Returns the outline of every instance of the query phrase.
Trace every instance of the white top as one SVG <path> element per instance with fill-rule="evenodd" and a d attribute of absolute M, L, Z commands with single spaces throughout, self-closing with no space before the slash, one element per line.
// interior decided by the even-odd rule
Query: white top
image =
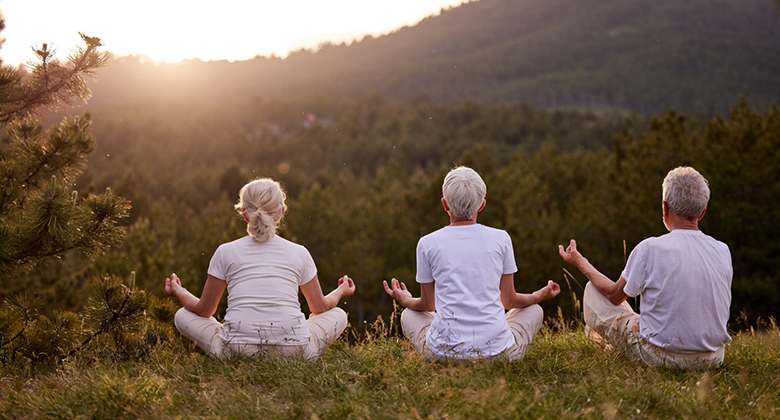
<path fill-rule="evenodd" d="M 507 323 L 503 306 L 500 300 L 500 280 L 502 275 L 517 272 L 510 236 L 505 231 L 475 224 L 460 226 L 447 226 L 421 238 L 417 246 L 417 282 L 422 283 L 435 282 L 435 292 L 436 314 L 426 336 L 428 347 L 435 355 L 461 359 L 494 356 L 514 345 L 514 338 Z"/>
<path fill-rule="evenodd" d="M 726 326 L 731 302 L 731 286 L 733 273 L 729 247 L 698 230 L 676 229 L 666 235 L 644 239 L 631 253 L 622 276 L 627 282 L 623 292 L 632 297 L 641 294 L 640 334 L 652 344 L 676 353 L 695 353 L 716 351 L 720 347 L 731 342 Z"/>
<path fill-rule="evenodd" d="M 275 235 L 265 242 L 259 243 L 248 236 L 219 246 L 210 262 L 208 274 L 227 282 L 228 299 L 224 327 L 220 337 L 226 342 L 234 342 L 251 344 L 286 345 L 308 345 L 309 331 L 298 298 L 299 286 L 313 279 L 316 274 L 316 265 L 306 248 Z"/>

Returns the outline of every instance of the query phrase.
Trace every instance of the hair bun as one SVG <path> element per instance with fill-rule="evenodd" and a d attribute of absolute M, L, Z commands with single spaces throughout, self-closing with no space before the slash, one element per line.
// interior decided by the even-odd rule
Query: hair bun
<path fill-rule="evenodd" d="M 263 178 L 248 183 L 239 191 L 239 202 L 234 206 L 239 212 L 244 211 L 248 220 L 247 232 L 256 242 L 264 242 L 273 237 L 284 213 L 284 209 L 286 196 L 278 183 L 268 178 Z"/>

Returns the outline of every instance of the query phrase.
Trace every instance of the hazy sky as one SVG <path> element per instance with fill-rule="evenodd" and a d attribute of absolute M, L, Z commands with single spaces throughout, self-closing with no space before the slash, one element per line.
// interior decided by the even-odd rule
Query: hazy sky
<path fill-rule="evenodd" d="M 305 47 L 312 48 L 325 41 L 339 42 L 362 38 L 366 34 L 384 34 L 406 25 L 413 25 L 426 16 L 439 13 L 440 9 L 461 4 L 463 0 L 217 0 L 210 1 L 193 0 L 0 0 L 0 8 L 6 20 L 6 28 L 0 35 L 6 40 L 0 49 L 0 56 L 5 64 L 22 64 L 33 56 L 30 46 L 48 43 L 57 49 L 57 56 L 64 59 L 73 47 L 83 45 L 77 32 L 101 38 L 107 50 L 119 55 L 138 54 L 149 55 L 153 60 L 176 61 L 186 58 L 242 60 L 256 56 L 273 54 L 284 56 L 290 51 Z"/>

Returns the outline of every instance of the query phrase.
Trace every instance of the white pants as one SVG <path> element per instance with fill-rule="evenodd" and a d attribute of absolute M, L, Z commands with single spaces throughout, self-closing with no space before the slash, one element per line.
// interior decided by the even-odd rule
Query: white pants
<path fill-rule="evenodd" d="M 596 341 L 606 340 L 633 359 L 651 366 L 663 366 L 682 369 L 699 369 L 714 366 L 719 366 L 723 361 L 725 353 L 725 346 L 721 346 L 716 352 L 690 353 L 674 353 L 650 343 L 639 335 L 639 325 L 640 315 L 634 312 L 625 300 L 621 305 L 614 305 L 590 283 L 587 283 L 584 291 L 583 302 L 584 316 L 588 335 Z"/>
<path fill-rule="evenodd" d="M 515 340 L 514 345 L 503 352 L 487 359 L 502 358 L 512 362 L 520 361 L 526 356 L 534 337 L 541 328 L 543 321 L 543 309 L 537 304 L 520 309 L 512 309 L 506 313 L 506 318 Z M 406 309 L 401 313 L 401 325 L 405 336 L 411 341 L 417 352 L 423 355 L 425 359 L 430 361 L 447 362 L 459 360 L 436 355 L 429 350 L 426 344 L 426 335 L 435 316 L 435 312 L 423 312 Z"/>
<path fill-rule="evenodd" d="M 273 345 L 260 345 L 230 342 L 226 344 L 220 337 L 223 328 L 222 324 L 212 317 L 202 317 L 183 308 L 176 313 L 174 323 L 177 329 L 210 356 L 221 358 L 239 355 L 247 357 L 301 357 L 308 361 L 314 361 L 325 352 L 330 345 L 340 336 L 347 326 L 347 315 L 341 308 L 337 307 L 323 313 L 310 316 L 306 322 L 310 333 L 308 345 L 295 345 L 291 346 Z"/>

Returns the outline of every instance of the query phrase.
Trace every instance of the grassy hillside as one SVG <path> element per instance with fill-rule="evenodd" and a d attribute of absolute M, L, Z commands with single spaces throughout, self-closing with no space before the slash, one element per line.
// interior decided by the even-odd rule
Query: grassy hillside
<path fill-rule="evenodd" d="M 86 358 L 62 365 L 59 369 L 31 374 L 4 371 L 0 385 L 0 418 L 85 418 L 106 419 L 129 418 L 168 418 L 391 419 L 582 418 L 586 419 L 747 418 L 756 419 L 775 418 L 780 410 L 780 387 L 778 383 L 780 332 L 775 326 L 763 333 L 742 332 L 735 335 L 722 368 L 700 372 L 680 372 L 632 364 L 617 352 L 608 350 L 586 339 L 581 329 L 555 322 L 541 331 L 525 360 L 517 364 L 480 362 L 448 366 L 422 361 L 406 340 L 396 338 L 379 323 L 370 336 L 352 344 L 337 342 L 315 365 L 299 361 L 216 360 L 177 348 L 158 348 L 143 360 L 125 361 Z"/>
<path fill-rule="evenodd" d="M 102 80 L 95 87 L 94 105 L 149 96 L 217 100 L 234 97 L 309 95 L 313 93 L 341 97 L 358 97 L 372 91 L 396 99 L 407 99 L 422 92 L 435 100 L 466 98 L 485 103 L 524 102 L 543 107 L 577 106 L 619 108 L 645 112 L 661 112 L 670 109 L 723 113 L 744 94 L 758 109 L 766 109 L 780 94 L 780 10 L 773 0 L 742 1 L 738 0 L 689 1 L 667 0 L 585 0 L 574 2 L 559 0 L 481 0 L 448 10 L 386 36 L 364 39 L 351 45 L 325 45 L 318 52 L 300 51 L 285 59 L 260 57 L 238 63 L 193 61 L 168 65 L 145 63 L 137 57 L 123 57 L 103 71 Z"/>

